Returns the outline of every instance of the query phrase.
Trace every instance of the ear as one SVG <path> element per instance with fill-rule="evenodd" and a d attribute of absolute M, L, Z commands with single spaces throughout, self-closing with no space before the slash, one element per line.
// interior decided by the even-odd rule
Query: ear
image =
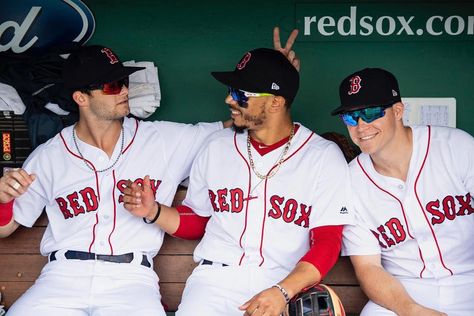
<path fill-rule="evenodd" d="M 404 108 L 404 104 L 401 102 L 397 102 L 392 106 L 394 115 L 397 120 L 402 120 L 403 118 Z"/>
<path fill-rule="evenodd" d="M 285 110 L 285 105 L 286 101 L 285 101 L 284 97 L 278 96 L 274 96 L 276 97 L 273 97 L 272 103 L 270 107 L 269 112 L 272 113 L 281 112 L 279 111 Z"/>
<path fill-rule="evenodd" d="M 73 100 L 77 103 L 79 107 L 84 106 L 87 104 L 88 100 L 88 96 L 84 93 L 80 91 L 74 91 L 72 95 Z"/>

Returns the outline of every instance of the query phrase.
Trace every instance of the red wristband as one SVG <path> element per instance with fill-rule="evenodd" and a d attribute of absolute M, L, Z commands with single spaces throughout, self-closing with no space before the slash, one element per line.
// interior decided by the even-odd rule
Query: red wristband
<path fill-rule="evenodd" d="M 11 220 L 13 216 L 13 204 L 14 200 L 11 201 L 7 203 L 0 203 L 0 226 L 4 226 L 10 223 Z"/>

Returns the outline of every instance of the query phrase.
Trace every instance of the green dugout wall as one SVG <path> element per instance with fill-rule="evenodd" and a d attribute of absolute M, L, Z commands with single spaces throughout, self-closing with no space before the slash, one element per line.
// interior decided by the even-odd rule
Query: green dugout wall
<path fill-rule="evenodd" d="M 96 31 L 89 43 L 100 43 L 114 48 L 123 59 L 150 60 L 158 66 L 162 95 L 161 106 L 150 119 L 190 122 L 221 120 L 230 117 L 224 101 L 227 89 L 212 78 L 209 72 L 217 70 L 230 70 L 247 50 L 258 47 L 272 47 L 272 26 L 281 26 L 283 42 L 295 26 L 301 32 L 294 47 L 302 62 L 300 91 L 292 109 L 294 119 L 318 132 L 335 131 L 346 134 L 346 129 L 338 119 L 328 113 L 339 104 L 338 85 L 345 76 L 364 67 L 383 67 L 393 72 L 399 80 L 402 97 L 454 97 L 457 101 L 457 127 L 474 135 L 474 1 L 292 1 L 288 0 L 230 1 L 203 0 L 197 1 L 124 0 L 83 0 L 95 15 Z"/>

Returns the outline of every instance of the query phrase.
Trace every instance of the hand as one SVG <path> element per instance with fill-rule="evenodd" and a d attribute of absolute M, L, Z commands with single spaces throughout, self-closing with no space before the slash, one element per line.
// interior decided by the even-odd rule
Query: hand
<path fill-rule="evenodd" d="M 150 178 L 147 174 L 143 181 L 143 185 L 141 186 L 135 183 L 130 180 L 128 180 L 126 188 L 124 190 L 123 194 L 124 207 L 131 213 L 135 216 L 139 217 L 143 217 L 151 220 L 155 216 L 158 209 L 158 206 L 155 200 L 154 192 L 151 188 L 150 182 Z"/>
<path fill-rule="evenodd" d="M 4 176 L 0 180 L 0 203 L 7 203 L 25 193 L 28 188 L 35 179 L 37 177 L 33 174 L 29 174 L 24 170 L 20 168 L 15 168 L 5 172 Z"/>
<path fill-rule="evenodd" d="M 259 316 L 263 315 L 268 316 L 278 316 L 282 314 L 285 308 L 286 304 L 285 299 L 279 289 L 272 287 L 261 292 L 256 295 L 251 299 L 238 308 L 243 311 L 245 311 L 244 316 Z"/>
<path fill-rule="evenodd" d="M 295 41 L 298 34 L 298 30 L 296 29 L 293 30 L 288 38 L 284 48 L 282 48 L 280 38 L 280 34 L 279 27 L 274 27 L 273 34 L 274 49 L 279 51 L 287 57 L 287 58 L 297 70 L 298 72 L 300 69 L 300 60 L 292 49 L 292 47 Z"/>

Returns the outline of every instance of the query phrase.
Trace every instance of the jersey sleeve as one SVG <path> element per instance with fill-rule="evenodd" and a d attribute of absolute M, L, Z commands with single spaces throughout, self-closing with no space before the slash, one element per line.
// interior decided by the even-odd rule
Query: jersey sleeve
<path fill-rule="evenodd" d="M 473 199 L 474 197 L 474 138 L 469 134 L 463 131 L 458 129 L 456 135 L 456 141 L 449 141 L 451 155 L 453 155 L 452 160 L 456 162 L 455 165 L 457 169 L 457 175 L 461 178 L 464 185 L 467 190 L 470 194 Z M 462 151 L 462 154 L 459 152 Z"/>
<path fill-rule="evenodd" d="M 381 248 L 376 237 L 373 234 L 367 227 L 369 227 L 364 221 L 362 217 L 356 211 L 354 215 L 354 219 L 355 223 L 352 225 L 345 225 L 343 229 L 343 233 L 341 254 L 342 256 L 361 255 L 374 255 L 381 254 Z"/>
<path fill-rule="evenodd" d="M 164 151 L 165 159 L 169 162 L 167 171 L 170 175 L 171 179 L 178 179 L 178 183 L 180 182 L 189 176 L 190 168 L 197 153 L 203 146 L 209 135 L 223 128 L 222 122 L 210 123 L 199 123 L 194 125 L 190 124 L 181 124 L 169 122 L 159 122 L 162 124 L 158 128 L 166 129 L 166 133 L 162 134 L 173 136 L 165 139 Z"/>
<path fill-rule="evenodd" d="M 314 165 L 319 165 L 320 170 L 315 180 L 317 181 L 314 194 L 314 200 L 311 215 L 310 222 L 311 228 L 330 225 L 338 225 L 351 224 L 354 220 L 351 212 L 352 206 L 349 173 L 347 163 L 340 149 L 332 142 L 326 150 L 325 154 L 321 157 L 323 161 L 319 162 Z"/>
<path fill-rule="evenodd" d="M 46 189 L 49 176 L 45 171 L 47 167 L 47 163 L 43 163 L 42 160 L 44 156 L 42 152 L 43 145 L 40 145 L 28 158 L 25 162 L 22 168 L 30 174 L 35 174 L 36 178 L 24 194 L 17 198 L 15 200 L 13 207 L 14 219 L 18 224 L 28 227 L 32 227 L 41 214 L 48 201 L 48 193 Z"/>

